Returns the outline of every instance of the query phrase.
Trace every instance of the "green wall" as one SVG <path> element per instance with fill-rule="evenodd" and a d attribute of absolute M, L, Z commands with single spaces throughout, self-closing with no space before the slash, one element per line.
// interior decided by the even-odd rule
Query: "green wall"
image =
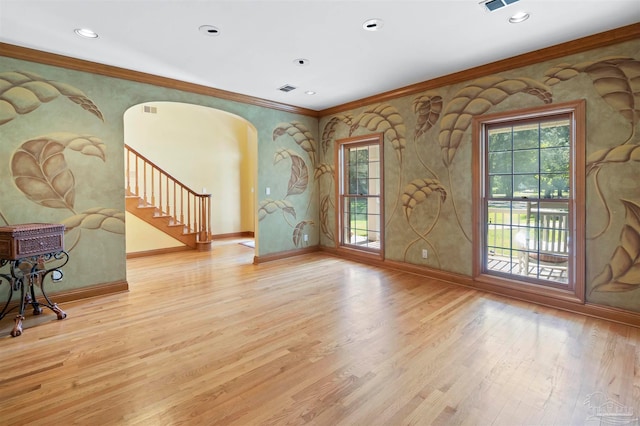
<path fill-rule="evenodd" d="M 4 57 L 0 57 L 0 181 L 0 225 L 36 222 L 64 223 L 67 227 L 64 246 L 70 253 L 71 260 L 65 268 L 65 277 L 51 292 L 68 290 L 126 280 L 124 221 L 123 113 L 131 106 L 150 101 L 173 101 L 206 106 L 230 112 L 248 120 L 258 130 L 258 170 L 257 205 L 285 204 L 286 208 L 267 213 L 257 227 L 258 256 L 297 248 L 293 237 L 295 229 L 305 228 L 311 235 L 308 244 L 318 244 L 318 231 L 310 224 L 317 223 L 317 193 L 314 189 L 312 150 L 317 135 L 317 119 L 309 117 L 171 89 Z M 302 137 L 292 127 L 306 131 Z M 271 196 L 264 195 L 267 187 L 271 188 Z M 171 165 L 160 165 L 171 173 Z M 204 153 L 194 152 L 194 158 Z M 287 186 L 292 179 L 295 186 Z"/>
<path fill-rule="evenodd" d="M 319 244 L 329 247 L 335 246 L 334 147 L 335 139 L 381 131 L 385 133 L 385 254 L 388 259 L 470 276 L 472 267 L 471 222 L 471 137 L 470 118 L 475 115 L 582 99 L 587 101 L 587 301 L 640 312 L 640 137 L 637 132 L 640 113 L 640 41 L 635 40 L 396 99 L 321 118 L 314 118 L 165 88 L 7 58 L 0 56 L 0 179 L 0 223 L 61 222 L 69 226 L 65 242 L 72 255 L 64 279 L 55 290 L 74 289 L 126 279 L 124 231 L 123 114 L 130 106 L 151 101 L 185 102 L 229 111 L 250 121 L 258 129 L 257 256 L 261 256 Z M 410 183 L 417 180 L 429 195 L 407 211 L 411 196 Z M 429 259 L 419 256 L 424 243 L 431 249 Z M 52 157 L 46 167 L 40 168 L 44 152 Z M 443 146 L 450 155 L 445 161 Z M 450 136 L 453 129 L 461 139 Z"/>
<path fill-rule="evenodd" d="M 587 197 L 586 292 L 588 301 L 640 312 L 640 138 L 638 126 L 640 119 L 640 40 L 616 45 L 537 64 L 340 113 L 320 119 L 322 162 L 334 168 L 333 152 L 335 140 L 354 135 L 378 132 L 385 132 L 385 259 L 430 267 L 467 276 L 472 276 L 472 171 L 471 120 L 477 115 L 584 99 L 587 105 Z M 334 180 L 328 175 L 321 178 L 320 210 L 321 230 L 335 230 Z M 329 232 L 322 232 L 321 245 L 334 247 L 334 236 Z M 430 250 L 428 259 L 421 259 L 422 247 Z"/>

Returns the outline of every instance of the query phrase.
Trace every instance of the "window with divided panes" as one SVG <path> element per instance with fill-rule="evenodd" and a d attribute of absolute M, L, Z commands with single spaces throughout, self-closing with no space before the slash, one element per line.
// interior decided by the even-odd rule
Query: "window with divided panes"
<path fill-rule="evenodd" d="M 584 103 L 578 102 L 497 114 L 476 118 L 474 124 L 476 175 L 476 198 L 475 214 L 482 226 L 475 234 L 476 273 L 505 279 L 514 282 L 522 282 L 574 292 L 583 286 L 584 269 L 584 214 L 577 206 L 584 206 Z"/>
<path fill-rule="evenodd" d="M 369 136 L 356 137 L 337 141 L 338 187 L 338 197 L 339 205 L 338 222 L 340 230 L 340 247 L 356 249 L 376 253 L 382 253 L 382 242 L 383 238 L 382 221 L 383 198 L 382 193 L 382 135 L 367 135 Z"/>

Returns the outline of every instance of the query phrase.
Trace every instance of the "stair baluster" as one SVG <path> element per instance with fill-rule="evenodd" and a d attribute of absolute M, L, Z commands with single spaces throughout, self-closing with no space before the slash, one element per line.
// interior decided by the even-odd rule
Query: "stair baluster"
<path fill-rule="evenodd" d="M 159 229 L 182 241 L 187 245 L 194 248 L 210 247 L 211 239 L 211 194 L 200 194 L 189 188 L 125 143 L 126 169 L 126 176 L 127 210 Z M 130 185 L 133 177 L 136 189 Z M 155 219 L 164 222 L 163 227 Z M 142 170 L 138 165 L 142 161 Z M 138 187 L 142 181 L 142 188 Z"/>

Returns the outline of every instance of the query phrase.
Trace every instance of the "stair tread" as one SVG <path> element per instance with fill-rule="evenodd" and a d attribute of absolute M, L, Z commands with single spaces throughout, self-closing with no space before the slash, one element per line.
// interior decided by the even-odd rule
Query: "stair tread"
<path fill-rule="evenodd" d="M 207 242 L 197 242 L 199 232 L 188 230 L 187 225 L 179 222 L 169 213 L 164 213 L 162 208 L 154 205 L 148 202 L 142 197 L 133 193 L 131 189 L 127 187 L 125 197 L 127 211 L 138 217 L 152 226 L 168 235 L 184 243 L 190 247 L 195 248 L 200 244 Z"/>

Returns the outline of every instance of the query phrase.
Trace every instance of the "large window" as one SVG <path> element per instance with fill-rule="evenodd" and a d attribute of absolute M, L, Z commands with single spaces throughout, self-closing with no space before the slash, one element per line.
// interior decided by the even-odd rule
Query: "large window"
<path fill-rule="evenodd" d="M 362 250 L 377 253 L 382 253 L 382 210 L 383 206 L 382 191 L 382 135 L 370 135 L 363 137 L 356 137 L 337 141 L 338 187 L 339 208 L 338 221 L 340 232 L 339 243 L 341 247 Z"/>
<path fill-rule="evenodd" d="M 580 211 L 584 203 L 584 146 L 582 125 L 583 103 L 552 106 L 513 113 L 499 114 L 477 118 L 475 124 L 477 175 L 476 218 L 481 224 L 475 235 L 476 273 L 508 280 L 512 284 L 519 282 L 567 291 L 580 295 L 577 289 L 584 287 L 583 278 L 584 213 Z"/>

